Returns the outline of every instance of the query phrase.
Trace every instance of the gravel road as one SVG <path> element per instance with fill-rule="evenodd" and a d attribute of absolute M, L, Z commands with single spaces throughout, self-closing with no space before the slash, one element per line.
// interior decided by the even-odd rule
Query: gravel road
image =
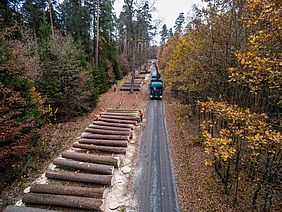
<path fill-rule="evenodd" d="M 150 100 L 147 106 L 145 115 L 146 123 L 142 138 L 139 166 L 140 166 L 140 172 L 135 188 L 139 205 L 139 211 L 160 211 L 171 212 L 180 211 L 176 190 L 176 186 L 170 156 L 165 116 L 164 115 L 163 102 L 159 100 Z"/>

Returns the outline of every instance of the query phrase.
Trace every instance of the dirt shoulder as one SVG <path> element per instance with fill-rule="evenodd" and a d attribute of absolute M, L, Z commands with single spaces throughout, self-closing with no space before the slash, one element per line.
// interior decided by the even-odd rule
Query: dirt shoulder
<path fill-rule="evenodd" d="M 180 203 L 181 211 L 232 211 L 226 202 L 216 182 L 215 176 L 211 175 L 212 171 L 210 167 L 205 166 L 204 162 L 207 157 L 201 144 L 193 141 L 192 136 L 194 134 L 192 123 L 184 123 L 178 126 L 176 123 L 177 118 L 175 112 L 175 108 L 170 104 L 176 101 L 172 96 L 169 91 L 166 91 L 165 96 L 165 108 L 168 127 L 169 138 L 176 178 L 177 187 L 177 191 Z"/>

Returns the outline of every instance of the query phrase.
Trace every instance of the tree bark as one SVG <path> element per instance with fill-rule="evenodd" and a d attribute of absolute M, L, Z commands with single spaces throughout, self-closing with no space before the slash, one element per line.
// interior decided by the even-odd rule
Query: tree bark
<path fill-rule="evenodd" d="M 107 126 L 92 124 L 91 124 L 88 126 L 89 128 L 98 129 L 111 130 L 122 131 L 130 133 L 130 129 L 128 128 L 115 127 Z"/>
<path fill-rule="evenodd" d="M 135 126 L 133 124 L 129 124 L 117 123 L 104 122 L 100 121 L 96 121 L 92 124 L 98 125 L 107 126 L 119 127 L 127 129 L 131 129 Z"/>
<path fill-rule="evenodd" d="M 130 112 L 128 113 L 135 112 L 137 113 L 139 111 L 135 109 L 119 109 L 111 108 L 107 108 L 106 112 L 118 112 L 123 113 L 123 112 L 127 113 Z"/>
<path fill-rule="evenodd" d="M 127 124 L 131 124 L 136 125 L 137 123 L 137 121 L 127 120 L 121 120 L 117 119 L 107 118 L 102 117 L 101 119 L 100 117 L 100 121 L 109 122 L 118 123 Z"/>
<path fill-rule="evenodd" d="M 24 203 L 29 204 L 49 205 L 56 206 L 68 207 L 75 208 L 93 210 L 101 210 L 100 206 L 102 205 L 102 200 L 94 198 L 84 198 L 73 196 L 55 195 L 49 194 L 29 193 L 28 193 L 22 199 Z"/>
<path fill-rule="evenodd" d="M 74 142 L 73 147 L 76 148 L 91 150 L 94 150 L 103 152 L 118 153 L 125 154 L 126 152 L 126 148 L 124 147 L 119 147 L 105 146 L 101 146 L 91 145 L 75 143 Z"/>
<path fill-rule="evenodd" d="M 109 140 L 93 139 L 82 138 L 78 140 L 79 143 L 86 144 L 90 144 L 106 146 L 124 147 L 127 147 L 128 143 L 126 140 Z"/>
<path fill-rule="evenodd" d="M 112 156 L 93 155 L 84 153 L 79 153 L 71 151 L 65 151 L 62 153 L 62 157 L 79 161 L 86 162 L 103 164 L 112 165 L 115 167 L 119 167 L 121 162 L 120 159 L 113 158 Z"/>
<path fill-rule="evenodd" d="M 133 91 L 131 89 L 131 88 L 126 87 L 122 87 L 121 86 L 120 91 L 131 91 L 131 92 L 135 91 L 139 91 L 142 89 L 139 88 L 135 88 L 134 86 Z"/>
<path fill-rule="evenodd" d="M 136 117 L 132 116 L 127 116 L 111 115 L 101 114 L 102 119 L 103 118 L 116 119 L 123 121 L 124 120 L 128 120 L 133 121 L 131 120 L 138 121 L 140 120 L 140 118 L 135 116 Z"/>
<path fill-rule="evenodd" d="M 52 4 L 51 0 L 48 0 L 49 8 L 49 14 L 50 22 L 51 26 L 50 26 L 52 34 L 53 37 L 54 35 L 54 27 L 52 13 Z"/>
<path fill-rule="evenodd" d="M 30 189 L 30 192 L 37 193 L 42 193 L 53 194 L 62 195 L 79 196 L 84 197 L 99 198 L 103 198 L 104 188 L 92 188 L 73 186 L 58 185 L 52 184 L 34 184 L 36 185 L 32 185 Z"/>
<path fill-rule="evenodd" d="M 111 186 L 112 175 L 99 175 L 79 173 L 71 172 L 51 172 L 47 171 L 46 173 L 46 177 L 51 179 L 55 179 L 72 181 L 86 183 L 99 184 L 104 185 Z"/>
<path fill-rule="evenodd" d="M 63 167 L 76 169 L 77 170 L 87 171 L 98 174 L 112 175 L 114 171 L 114 167 L 113 166 L 98 164 L 88 163 L 84 162 L 72 161 L 72 160 L 56 158 L 56 159 L 53 160 L 53 164 L 56 165 Z"/>
<path fill-rule="evenodd" d="M 118 112 L 103 112 L 99 113 L 102 115 L 106 115 L 121 116 L 128 116 L 139 117 L 139 112 L 130 112 L 126 113 L 124 112 L 120 112 L 116 111 Z"/>
<path fill-rule="evenodd" d="M 129 136 L 130 132 L 126 131 L 121 131 L 101 129 L 90 128 L 86 128 L 86 130 L 84 131 L 89 132 L 95 134 L 110 135 L 120 135 Z"/>
<path fill-rule="evenodd" d="M 98 69 L 99 63 L 99 47 L 100 31 L 100 4 L 99 0 L 97 0 L 97 11 L 96 9 L 97 13 L 96 11 L 97 16 L 96 23 L 96 44 L 95 48 L 96 46 L 95 53 L 95 64 L 97 69 Z"/>
<path fill-rule="evenodd" d="M 109 135 L 99 134 L 95 134 L 86 132 L 81 134 L 81 138 L 99 139 L 112 140 L 129 140 L 129 136 L 119 135 Z"/>

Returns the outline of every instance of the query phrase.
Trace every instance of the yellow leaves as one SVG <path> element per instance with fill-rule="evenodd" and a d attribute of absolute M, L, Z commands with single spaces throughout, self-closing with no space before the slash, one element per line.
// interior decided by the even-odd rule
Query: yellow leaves
<path fill-rule="evenodd" d="M 205 151 L 207 154 L 211 154 L 217 158 L 226 161 L 234 156 L 236 152 L 236 150 L 233 146 L 232 148 L 233 143 L 231 139 L 225 137 L 213 138 L 212 138 L 211 134 L 206 131 L 203 132 L 203 136 L 205 139 L 204 146 L 205 144 Z"/>
<path fill-rule="evenodd" d="M 253 93 L 256 93 L 266 87 L 271 90 L 276 90 L 278 84 L 281 84 L 282 77 L 281 72 L 281 60 L 278 58 L 281 58 L 281 48 L 279 49 L 281 37 L 282 18 L 281 16 L 282 10 L 281 6 L 278 2 L 269 0 L 249 0 L 247 3 L 247 14 L 243 21 L 246 27 L 250 29 L 250 34 L 248 38 L 248 44 L 244 50 L 241 50 L 235 54 L 239 63 L 238 67 L 233 67 L 229 69 L 230 75 L 230 81 L 234 82 L 238 82 L 248 86 Z"/>
<path fill-rule="evenodd" d="M 203 139 L 204 137 L 205 152 L 225 162 L 232 158 L 238 150 L 238 143 L 241 142 L 247 147 L 253 151 L 260 149 L 267 150 L 269 145 L 275 146 L 282 149 L 282 137 L 281 133 L 271 128 L 265 121 L 268 115 L 264 114 L 259 114 L 253 113 L 248 109 L 244 110 L 235 105 L 230 105 L 224 102 L 216 102 L 210 99 L 208 102 L 200 102 L 199 105 L 202 109 L 202 110 L 213 114 L 218 119 L 224 120 L 228 122 L 227 128 L 222 128 L 214 138 L 206 129 L 210 129 L 211 125 L 211 120 L 207 120 L 201 124 L 202 133 Z"/>
<path fill-rule="evenodd" d="M 204 164 L 206 165 L 204 166 L 212 166 L 213 163 L 215 163 L 211 160 L 205 160 Z"/>

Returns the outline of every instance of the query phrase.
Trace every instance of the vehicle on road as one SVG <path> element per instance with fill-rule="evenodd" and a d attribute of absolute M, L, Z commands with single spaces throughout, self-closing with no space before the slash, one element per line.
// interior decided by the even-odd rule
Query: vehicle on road
<path fill-rule="evenodd" d="M 163 95 L 163 81 L 159 79 L 152 79 L 150 82 L 149 88 L 150 92 L 150 98 L 153 99 L 162 99 Z"/>

